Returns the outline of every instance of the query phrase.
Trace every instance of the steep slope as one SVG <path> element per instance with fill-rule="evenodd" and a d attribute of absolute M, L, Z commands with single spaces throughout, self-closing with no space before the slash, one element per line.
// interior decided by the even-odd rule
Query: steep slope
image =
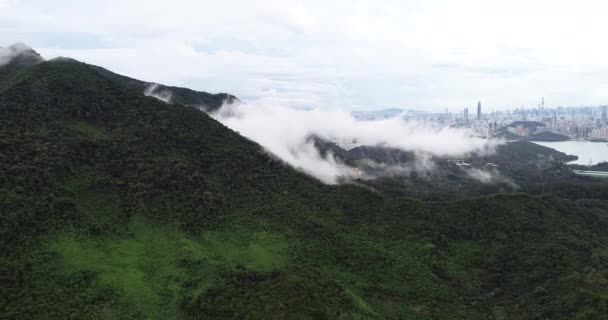
<path fill-rule="evenodd" d="M 366 319 L 528 319 L 598 319 L 608 312 L 605 287 L 608 276 L 607 204 L 601 200 L 568 201 L 551 196 L 535 197 L 522 194 L 496 195 L 460 201 L 422 201 L 414 199 L 392 199 L 353 185 L 326 186 L 272 158 L 259 147 L 194 108 L 160 102 L 98 68 L 66 59 L 31 65 L 0 92 L 0 252 L 0 319 L 99 319 L 261 319 Z"/>

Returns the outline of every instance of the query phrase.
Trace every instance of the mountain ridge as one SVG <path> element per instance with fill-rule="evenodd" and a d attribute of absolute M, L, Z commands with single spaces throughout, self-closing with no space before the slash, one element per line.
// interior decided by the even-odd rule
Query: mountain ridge
<path fill-rule="evenodd" d="M 181 104 L 207 112 L 213 112 L 217 110 L 224 104 L 238 103 L 241 101 L 236 97 L 226 93 L 221 93 L 213 94 L 181 87 L 163 85 L 139 80 L 118 74 L 98 66 L 88 65 L 90 67 L 95 69 L 109 79 L 130 88 L 130 89 L 144 93 L 152 86 L 156 86 L 156 89 L 160 91 L 166 91 L 171 93 L 171 103 L 176 103 Z M 13 75 L 18 71 L 46 61 L 36 51 L 24 44 L 14 44 L 5 49 L 9 52 L 4 55 L 8 58 L 5 64 L 0 62 L 0 81 Z M 70 58 L 63 57 L 59 57 L 47 62 L 68 61 L 83 63 Z"/>

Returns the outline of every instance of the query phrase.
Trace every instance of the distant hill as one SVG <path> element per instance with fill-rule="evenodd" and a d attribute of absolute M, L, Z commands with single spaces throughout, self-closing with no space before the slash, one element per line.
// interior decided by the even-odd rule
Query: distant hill
<path fill-rule="evenodd" d="M 333 142 L 323 138 L 316 135 L 311 135 L 307 138 L 307 142 L 312 142 L 317 150 L 319 151 L 320 155 L 324 158 L 331 155 L 346 163 L 352 164 L 348 155 L 348 151 L 342 148 Z"/>
<path fill-rule="evenodd" d="M 396 164 L 409 162 L 415 160 L 415 154 L 412 152 L 408 152 L 398 149 L 381 146 L 360 146 L 349 150 L 348 154 L 350 158 L 354 160 L 359 160 L 368 159 L 374 161 L 378 163 L 389 164 Z"/>
<path fill-rule="evenodd" d="M 511 141 L 517 140 L 540 141 L 546 142 L 553 141 L 566 141 L 571 140 L 566 136 L 561 134 L 545 131 L 531 134 L 529 137 L 521 136 L 515 134 L 509 131 L 505 128 L 502 128 L 496 136 L 496 137 L 505 139 Z M 527 128 L 533 128 L 533 131 L 535 131 L 537 127 L 533 126 Z"/>
<path fill-rule="evenodd" d="M 404 112 L 404 110 L 397 108 L 387 108 L 383 109 L 376 110 L 360 111 L 355 111 L 351 112 L 352 116 L 356 119 L 361 120 L 372 120 L 387 119 L 395 117 Z"/>
<path fill-rule="evenodd" d="M 520 136 L 513 133 L 507 130 L 507 128 L 501 128 L 497 134 L 496 133 L 495 138 L 501 138 L 509 141 L 524 140 L 526 139 L 526 137 Z"/>
<path fill-rule="evenodd" d="M 568 155 L 562 152 L 527 141 L 514 141 L 498 147 L 497 153 L 484 157 L 488 160 L 499 164 L 525 166 L 529 165 L 540 160 L 548 160 L 562 162 L 568 162 L 578 159 L 576 156 Z"/>
<path fill-rule="evenodd" d="M 330 154 L 336 159 L 349 166 L 359 169 L 364 179 L 358 183 L 370 186 L 383 194 L 398 195 L 435 196 L 439 193 L 452 193 L 457 191 L 460 196 L 480 195 L 498 192 L 506 192 L 534 187 L 538 184 L 553 184 L 565 181 L 574 181 L 579 179 L 565 163 L 576 160 L 576 157 L 524 140 L 515 141 L 500 145 L 494 153 L 489 155 L 464 155 L 460 158 L 444 158 L 381 146 L 360 146 L 347 151 L 333 143 L 318 137 L 311 137 L 322 156 L 326 157 Z M 471 172 L 485 172 L 489 177 L 493 176 L 491 183 L 481 183 L 471 178 Z M 465 165 L 456 165 L 455 160 L 462 161 Z"/>
<path fill-rule="evenodd" d="M 561 134 L 550 132 L 544 131 L 546 132 L 541 132 L 533 134 L 529 137 L 530 142 L 531 141 L 548 142 L 567 141 L 571 139 L 567 136 Z"/>
<path fill-rule="evenodd" d="M 380 175 L 382 170 L 378 171 L 370 166 L 371 162 L 382 165 L 400 165 L 415 161 L 416 157 L 414 153 L 384 146 L 361 146 L 348 150 L 344 149 L 332 142 L 317 136 L 312 135 L 307 139 L 313 142 L 322 157 L 326 157 L 331 154 L 335 158 L 350 166 L 358 168 L 369 173 L 373 171 Z"/>
<path fill-rule="evenodd" d="M 515 121 L 508 125 L 508 127 L 516 127 L 521 125 L 522 126 L 525 128 L 529 128 L 534 130 L 535 131 L 537 127 L 541 127 L 545 126 L 545 124 L 541 122 L 535 121 Z"/>

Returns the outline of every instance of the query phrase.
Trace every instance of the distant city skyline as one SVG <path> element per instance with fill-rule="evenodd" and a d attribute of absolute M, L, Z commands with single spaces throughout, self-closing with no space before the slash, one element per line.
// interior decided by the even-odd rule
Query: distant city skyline
<path fill-rule="evenodd" d="M 581 0 L 574 5 L 569 1 L 488 1 L 474 0 L 452 1 L 306 1 L 295 3 L 276 0 L 246 1 L 209 1 L 177 0 L 170 3 L 156 0 L 142 1 L 18 1 L 0 0 L 0 47 L 23 41 L 49 58 L 67 56 L 139 79 L 211 92 L 228 92 L 246 101 L 260 101 L 297 107 L 360 109 L 378 109 L 384 106 L 439 112 L 448 107 L 452 112 L 468 107 L 474 110 L 476 101 L 482 100 L 484 111 L 501 110 L 522 106 L 535 107 L 544 95 L 547 107 L 608 104 L 608 42 L 604 41 L 606 2 L 598 0 Z"/>
<path fill-rule="evenodd" d="M 567 107 L 545 108 L 543 98 L 540 103 L 537 107 L 528 109 L 523 108 L 482 113 L 480 100 L 477 105 L 477 114 L 472 120 L 469 115 L 467 106 L 457 113 L 446 112 L 430 112 L 407 110 L 400 112 L 396 109 L 385 109 L 385 112 L 376 111 L 364 112 L 353 112 L 352 116 L 359 120 L 381 120 L 400 116 L 408 122 L 414 122 L 432 124 L 432 126 L 465 128 L 469 130 L 473 135 L 486 138 L 505 134 L 505 129 L 515 135 L 527 138 L 536 134 L 558 134 L 543 139 L 568 139 L 608 141 L 608 106 L 582 107 Z"/>
<path fill-rule="evenodd" d="M 608 104 L 592 105 L 568 105 L 546 106 L 543 103 L 531 106 L 517 106 L 500 108 L 485 108 L 487 107 L 480 108 L 482 101 L 477 101 L 476 105 L 479 112 L 477 115 L 484 115 L 503 112 L 516 112 L 522 110 L 532 111 L 537 110 L 546 110 L 569 109 L 597 109 L 601 112 Z M 431 114 L 447 114 L 451 115 L 468 113 L 469 106 L 460 106 L 462 107 L 447 108 L 449 107 L 442 108 L 435 108 L 431 110 L 426 110 L 411 108 L 389 107 L 383 107 L 354 110 L 355 112 L 370 111 L 370 112 L 377 111 L 388 110 L 392 113 L 397 110 L 428 113 Z M 471 107 L 476 104 L 470 103 Z M 544 97 L 541 101 L 544 102 Z"/>

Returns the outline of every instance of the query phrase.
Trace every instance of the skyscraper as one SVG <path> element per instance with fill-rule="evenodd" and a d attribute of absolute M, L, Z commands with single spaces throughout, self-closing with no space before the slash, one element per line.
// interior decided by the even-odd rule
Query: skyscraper
<path fill-rule="evenodd" d="M 467 126 L 469 121 L 468 116 L 468 108 L 464 108 L 464 121 Z"/>
<path fill-rule="evenodd" d="M 478 101 L 477 110 L 477 120 L 480 121 L 481 119 L 481 103 L 482 102 Z"/>
<path fill-rule="evenodd" d="M 608 106 L 606 105 L 602 106 L 601 107 L 601 116 L 603 125 L 607 125 L 608 123 Z"/>
<path fill-rule="evenodd" d="M 541 110 L 544 110 L 545 103 L 544 98 L 545 97 L 542 97 L 540 107 Z"/>

